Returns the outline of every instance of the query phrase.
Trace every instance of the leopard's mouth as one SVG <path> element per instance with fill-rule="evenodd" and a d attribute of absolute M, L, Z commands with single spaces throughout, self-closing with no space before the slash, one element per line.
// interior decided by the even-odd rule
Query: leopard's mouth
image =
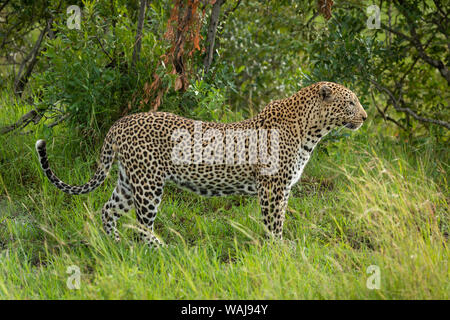
<path fill-rule="evenodd" d="M 361 127 L 363 122 L 354 123 L 352 122 L 348 122 L 344 124 L 345 127 L 352 130 L 356 130 L 360 128 Z"/>

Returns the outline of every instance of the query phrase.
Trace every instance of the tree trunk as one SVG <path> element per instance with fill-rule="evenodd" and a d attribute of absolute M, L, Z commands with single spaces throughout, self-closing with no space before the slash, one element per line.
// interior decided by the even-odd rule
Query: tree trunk
<path fill-rule="evenodd" d="M 213 59 L 215 41 L 217 29 L 218 24 L 219 20 L 221 6 L 225 3 L 226 0 L 216 0 L 211 10 L 211 14 L 210 19 L 207 36 L 207 42 L 206 40 L 207 45 L 206 54 L 204 60 L 204 66 L 206 73 L 208 73 L 212 63 Z"/>
<path fill-rule="evenodd" d="M 141 43 L 143 26 L 144 22 L 146 6 L 147 4 L 147 0 L 141 0 L 139 13 L 138 22 L 135 41 L 134 46 L 132 58 L 132 68 L 134 68 L 137 62 L 140 58 Z"/>
<path fill-rule="evenodd" d="M 177 89 L 176 90 L 186 91 L 188 84 L 187 78 L 185 73 L 184 54 L 186 38 L 186 31 L 191 23 L 192 22 L 193 14 L 192 7 L 189 2 L 180 0 L 174 5 L 177 5 L 179 12 L 177 19 L 177 27 L 174 47 L 173 59 L 173 63 L 176 72 L 179 76 L 178 80 L 178 84 L 175 85 Z"/>

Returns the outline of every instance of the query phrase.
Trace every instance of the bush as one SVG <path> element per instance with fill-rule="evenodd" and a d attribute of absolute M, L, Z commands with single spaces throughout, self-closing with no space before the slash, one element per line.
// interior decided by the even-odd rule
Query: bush
<path fill-rule="evenodd" d="M 108 9 L 96 2 L 91 3 L 86 2 L 83 13 L 83 17 L 80 30 L 75 29 L 71 30 L 66 26 L 65 16 L 61 15 L 54 23 L 56 37 L 46 42 L 43 54 L 48 67 L 41 73 L 34 74 L 33 88 L 39 101 L 39 108 L 44 109 L 47 115 L 61 114 L 69 116 L 69 121 L 72 127 L 103 132 L 110 126 L 112 122 L 124 114 L 137 110 L 137 103 L 131 103 L 134 93 L 138 92 L 145 82 L 150 80 L 152 72 L 155 68 L 157 58 L 164 50 L 163 43 L 158 42 L 151 30 L 147 30 L 143 39 L 141 59 L 135 69 L 131 69 L 131 59 L 135 34 L 135 29 L 131 20 L 128 16 L 132 16 L 124 5 L 116 8 L 116 16 L 112 16 Z"/>

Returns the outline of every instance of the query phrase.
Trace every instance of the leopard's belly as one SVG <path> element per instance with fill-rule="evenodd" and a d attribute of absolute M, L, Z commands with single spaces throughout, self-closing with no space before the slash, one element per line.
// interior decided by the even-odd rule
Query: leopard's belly
<path fill-rule="evenodd" d="M 240 166 L 236 165 L 232 166 L 222 165 L 198 165 L 192 164 L 186 167 L 181 166 L 173 169 L 171 173 L 167 176 L 167 180 L 172 182 L 181 187 L 203 196 L 222 196 L 235 194 L 248 195 L 256 195 L 257 191 L 255 179 L 248 165 L 244 165 Z"/>

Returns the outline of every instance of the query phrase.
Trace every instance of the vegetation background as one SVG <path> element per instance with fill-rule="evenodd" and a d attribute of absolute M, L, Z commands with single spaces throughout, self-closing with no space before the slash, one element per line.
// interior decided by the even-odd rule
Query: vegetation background
<path fill-rule="evenodd" d="M 1 0 L 0 11 L 0 299 L 398 299 L 448 299 L 450 290 L 448 262 L 449 208 L 449 163 L 450 79 L 449 4 L 445 1 L 347 1 L 265 0 L 83 0 Z M 370 118 L 357 133 L 338 129 L 325 138 L 316 150 L 290 200 L 283 243 L 265 243 L 257 199 L 249 197 L 204 198 L 168 186 L 156 222 L 156 232 L 170 247 L 164 250 L 151 250 L 135 239 L 133 212 L 121 219 L 122 242 L 116 243 L 103 233 L 99 213 L 102 205 L 109 197 L 117 175 L 116 169 L 98 191 L 78 197 L 66 195 L 50 185 L 40 170 L 34 148 L 36 139 L 47 139 L 50 162 L 55 171 L 66 183 L 83 184 L 93 174 L 102 140 L 110 125 L 122 115 L 153 110 L 168 111 L 200 120 L 230 122 L 252 117 L 271 100 L 290 96 L 304 86 L 320 80 L 339 82 L 356 91 Z M 82 9 L 78 29 L 75 11 L 67 9 L 73 4 Z M 73 280 L 79 269 L 80 281 Z"/>

